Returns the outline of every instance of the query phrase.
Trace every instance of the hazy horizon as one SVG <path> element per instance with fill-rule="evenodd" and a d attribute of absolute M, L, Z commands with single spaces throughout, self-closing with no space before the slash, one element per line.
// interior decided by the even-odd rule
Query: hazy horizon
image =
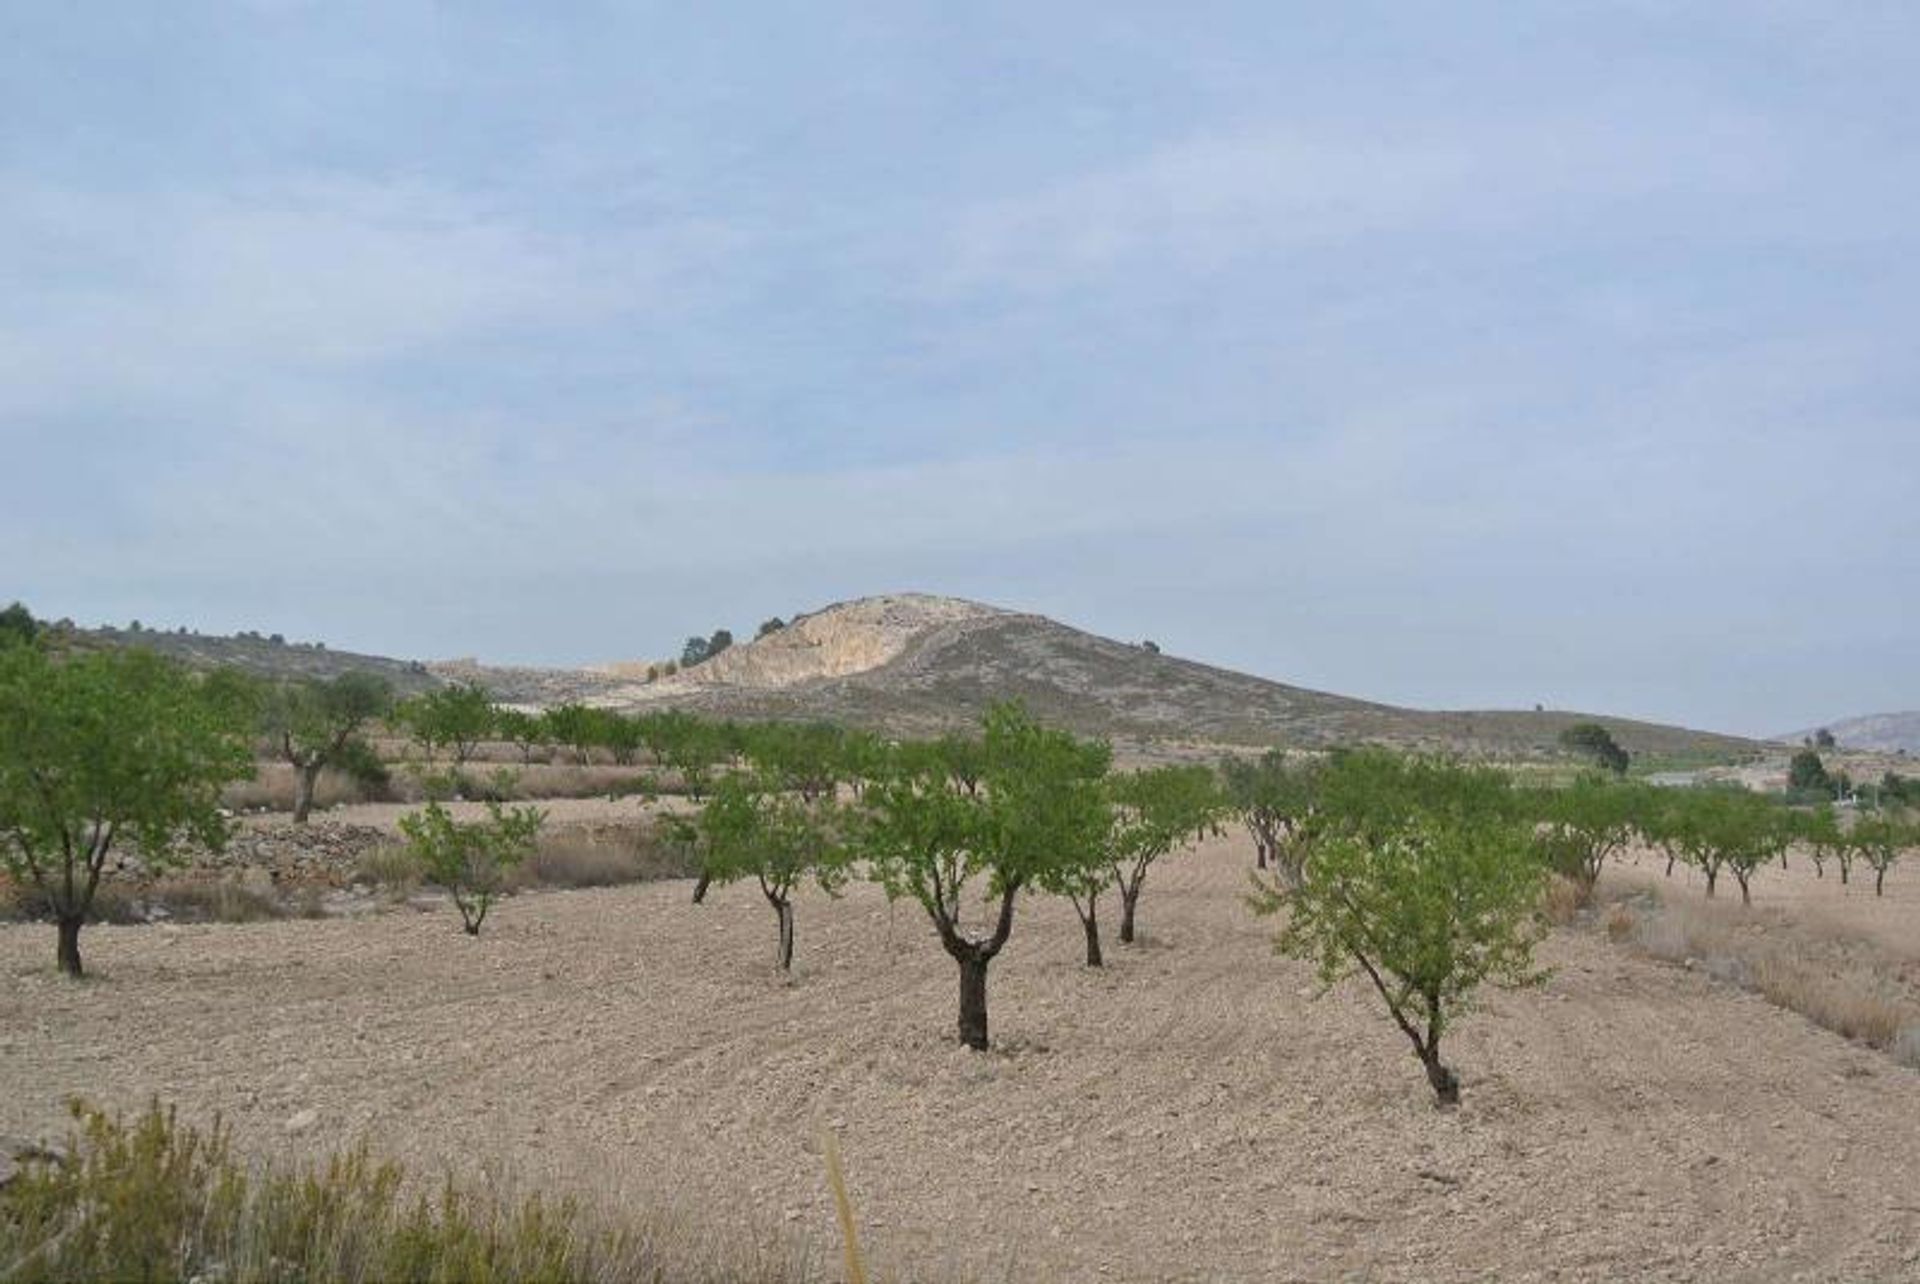
<path fill-rule="evenodd" d="M 684 637 L 884 591 L 961 595 L 1288 683 L 1419 708 L 1570 708 L 1760 735 L 1919 705 L 1920 287 L 1920 10 L 1889 4 L 1598 4 L 1519 13 L 1498 5 L 1227 6 L 1195 14 L 1094 5 L 982 6 L 954 16 L 857 5 L 664 11 L 256 2 L 141 9 L 26 8 L 0 48 L 0 446 L 14 500 L 0 512 L 0 594 L 51 618 L 265 632 L 389 655 L 565 665 L 675 653 Z"/>

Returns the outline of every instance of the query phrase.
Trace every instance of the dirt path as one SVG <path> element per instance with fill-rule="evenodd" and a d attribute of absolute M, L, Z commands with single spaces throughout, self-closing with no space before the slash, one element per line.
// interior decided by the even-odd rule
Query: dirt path
<path fill-rule="evenodd" d="M 529 1179 L 740 1214 L 832 1242 L 832 1215 L 812 1137 L 837 1131 L 870 1248 L 913 1278 L 1148 1280 L 1920 1279 L 1920 1076 L 1700 975 L 1633 960 L 1594 936 L 1558 935 L 1545 951 L 1556 977 L 1541 991 L 1495 997 L 1462 1027 L 1450 1055 L 1465 1079 L 1465 1107 L 1447 1116 L 1431 1110 L 1418 1068 L 1370 995 L 1346 986 L 1320 998 L 1305 968 L 1271 956 L 1269 928 L 1242 905 L 1249 850 L 1235 838 L 1157 870 L 1142 907 L 1145 944 L 1111 948 L 1104 973 L 1081 968 L 1079 927 L 1064 904 L 1028 900 L 990 986 L 996 1052 L 976 1056 L 951 1040 L 957 977 L 914 906 L 890 907 L 871 887 L 800 903 L 797 974 L 790 985 L 773 974 L 774 917 L 747 887 L 721 889 L 695 908 L 683 883 L 525 897 L 503 904 L 479 941 L 463 939 L 449 915 L 234 927 L 90 929 L 85 941 L 101 979 L 76 987 L 52 974 L 47 928 L 0 928 L 0 1132 L 53 1127 L 69 1091 L 132 1107 L 155 1092 L 195 1114 L 221 1110 L 260 1149 L 320 1151 L 362 1136 L 415 1164 L 504 1162 Z M 289 1138 L 283 1121 L 309 1107 L 322 1117 L 314 1133 Z"/>

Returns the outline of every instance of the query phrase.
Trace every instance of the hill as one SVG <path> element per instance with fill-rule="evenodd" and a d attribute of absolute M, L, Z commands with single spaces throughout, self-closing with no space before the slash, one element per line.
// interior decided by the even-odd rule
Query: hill
<path fill-rule="evenodd" d="M 650 683 L 621 680 L 619 667 L 595 676 L 573 696 L 615 708 L 686 707 L 733 718 L 831 719 L 906 735 L 968 726 L 995 699 L 1017 698 L 1048 722 L 1120 740 L 1313 747 L 1363 741 L 1474 752 L 1533 755 L 1555 753 L 1560 732 L 1577 721 L 1600 721 L 1635 755 L 1743 757 L 1761 748 L 1753 741 L 1655 724 L 1559 711 L 1419 711 L 1303 688 L 1174 657 L 1088 633 L 1043 617 L 950 598 L 904 593 L 835 604 L 675 676 Z M 551 697 L 553 677 L 477 670 L 470 675 L 503 686 L 507 698 Z"/>
<path fill-rule="evenodd" d="M 412 694 L 444 685 L 423 663 L 331 649 L 320 643 L 288 642 L 278 635 L 240 634 L 229 636 L 183 631 L 108 628 L 78 629 L 56 625 L 54 629 L 69 636 L 78 647 L 131 646 L 151 650 L 194 668 L 231 667 L 265 679 L 330 678 L 349 671 L 369 671 L 384 677 L 400 694 Z"/>
<path fill-rule="evenodd" d="M 1920 710 L 1866 715 L 1844 719 L 1826 724 L 1823 728 L 1833 735 L 1838 747 L 1842 749 L 1891 753 L 1920 753 Z M 1798 743 L 1814 735 L 1816 728 L 1784 735 L 1780 739 Z"/>

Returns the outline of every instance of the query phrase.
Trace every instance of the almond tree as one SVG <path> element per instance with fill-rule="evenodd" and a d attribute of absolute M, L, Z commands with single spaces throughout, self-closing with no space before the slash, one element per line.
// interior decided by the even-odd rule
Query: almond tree
<path fill-rule="evenodd" d="M 778 926 L 777 962 L 782 971 L 790 971 L 794 946 L 793 894 L 809 878 L 830 894 L 836 893 L 849 876 L 848 853 L 841 839 L 841 816 L 831 800 L 790 797 L 759 777 L 737 774 L 721 779 L 696 824 L 704 855 L 703 879 L 725 884 L 751 876 L 776 915 Z"/>
<path fill-rule="evenodd" d="M 392 708 L 392 690 L 384 678 L 364 671 L 347 671 L 330 680 L 306 680 L 283 684 L 269 691 L 264 704 L 264 728 L 279 756 L 295 768 L 296 790 L 293 819 L 297 824 L 308 821 L 319 774 L 328 767 L 348 769 L 373 757 L 362 736 L 365 728 Z"/>
<path fill-rule="evenodd" d="M 1265 869 L 1272 865 L 1290 885 L 1300 882 L 1302 851 L 1294 841 L 1311 802 L 1317 763 L 1291 761 L 1283 751 L 1274 748 L 1257 760 L 1230 757 L 1220 765 L 1228 804 L 1247 827 L 1256 845 L 1256 868 Z"/>
<path fill-rule="evenodd" d="M 249 710 L 205 690 L 205 683 L 143 649 L 104 651 L 55 660 L 33 646 L 0 644 L 0 869 L 37 889 L 52 909 L 58 931 L 57 966 L 70 977 L 84 975 L 78 940 L 112 852 L 130 846 L 149 869 L 178 863 L 176 844 L 185 838 L 217 850 L 228 834 L 218 806 L 222 786 L 251 776 L 254 765 L 244 737 Z"/>
<path fill-rule="evenodd" d="M 1105 770 L 1105 746 L 1088 746 L 1068 734 L 1043 729 L 1016 705 L 998 705 L 988 711 L 977 763 L 966 749 L 950 763 L 951 745 L 905 747 L 864 793 L 859 848 L 890 897 L 910 896 L 925 909 L 945 949 L 958 965 L 960 986 L 958 1029 L 960 1041 L 976 1049 L 988 1048 L 987 969 L 1010 937 L 1017 898 L 1064 852 L 1083 851 L 1084 830 L 1100 813 L 1087 803 L 1087 784 Z M 984 897 L 987 921 L 975 927 L 965 921 L 969 897 Z"/>
<path fill-rule="evenodd" d="M 1439 1106 L 1450 1107 L 1460 1100 L 1459 1076 L 1442 1060 L 1442 1040 L 1484 982 L 1513 986 L 1535 984 L 1543 975 L 1532 966 L 1532 950 L 1547 931 L 1539 910 L 1543 869 L 1530 850 L 1530 824 L 1519 814 L 1504 776 L 1436 760 L 1403 760 L 1379 750 L 1340 755 L 1328 769 L 1305 840 L 1312 848 L 1297 887 L 1276 876 L 1253 901 L 1258 912 L 1289 914 L 1276 943 L 1281 952 L 1314 963 L 1325 985 L 1357 973 L 1368 978 L 1419 1058 Z"/>
<path fill-rule="evenodd" d="M 1907 848 L 1920 846 L 1920 827 L 1887 815 L 1879 815 L 1858 820 L 1845 837 L 1845 847 L 1855 854 L 1875 871 L 1875 896 L 1883 896 L 1884 880 L 1887 872 Z"/>
<path fill-rule="evenodd" d="M 1536 796 L 1541 826 L 1535 840 L 1549 867 L 1572 881 L 1582 903 L 1590 899 L 1605 862 L 1627 844 L 1639 829 L 1649 807 L 1643 788 L 1584 773 L 1564 788 L 1542 790 Z"/>
<path fill-rule="evenodd" d="M 499 802 L 488 801 L 485 821 L 458 822 L 436 799 L 421 810 L 399 818 L 399 826 L 427 879 L 448 890 L 462 918 L 465 933 L 477 937 L 494 900 L 504 890 L 507 877 L 533 853 L 537 836 L 546 818 L 546 811 L 531 807 L 504 808 Z"/>
<path fill-rule="evenodd" d="M 1226 804 L 1212 770 L 1203 766 L 1170 766 L 1118 775 L 1111 780 L 1110 793 L 1116 812 L 1108 856 L 1123 905 L 1119 941 L 1131 944 L 1135 939 L 1136 910 L 1147 872 L 1156 860 L 1177 848 L 1198 841 L 1216 822 Z"/>

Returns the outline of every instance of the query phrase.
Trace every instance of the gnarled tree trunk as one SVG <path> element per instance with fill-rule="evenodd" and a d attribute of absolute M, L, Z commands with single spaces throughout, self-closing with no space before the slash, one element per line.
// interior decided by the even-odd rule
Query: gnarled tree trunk
<path fill-rule="evenodd" d="M 778 965 L 784 971 L 791 971 L 794 944 L 794 914 L 791 900 L 778 900 L 773 902 L 778 921 Z"/>
<path fill-rule="evenodd" d="M 977 1050 L 985 1050 L 989 1046 L 987 1000 L 987 975 L 990 956 L 958 958 L 960 977 L 958 1031 L 960 1041 Z"/>
<path fill-rule="evenodd" d="M 1123 883 L 1120 889 L 1123 907 L 1120 927 L 1118 937 L 1123 944 L 1132 944 L 1135 940 L 1135 929 L 1136 907 L 1140 891 L 1140 885 L 1136 883 L 1130 887 Z"/>
<path fill-rule="evenodd" d="M 63 915 L 57 919 L 58 941 L 57 958 L 60 971 L 69 976 L 78 978 L 84 975 L 79 946 L 79 935 L 84 922 L 84 915 Z"/>
<path fill-rule="evenodd" d="M 304 764 L 296 764 L 296 788 L 293 817 L 294 823 L 307 823 L 313 803 L 322 764 L 315 762 Z"/>
<path fill-rule="evenodd" d="M 1097 916 L 1097 899 L 1090 898 L 1085 911 L 1080 915 L 1085 935 L 1086 954 L 1085 962 L 1088 967 L 1103 967 L 1103 960 Z"/>

